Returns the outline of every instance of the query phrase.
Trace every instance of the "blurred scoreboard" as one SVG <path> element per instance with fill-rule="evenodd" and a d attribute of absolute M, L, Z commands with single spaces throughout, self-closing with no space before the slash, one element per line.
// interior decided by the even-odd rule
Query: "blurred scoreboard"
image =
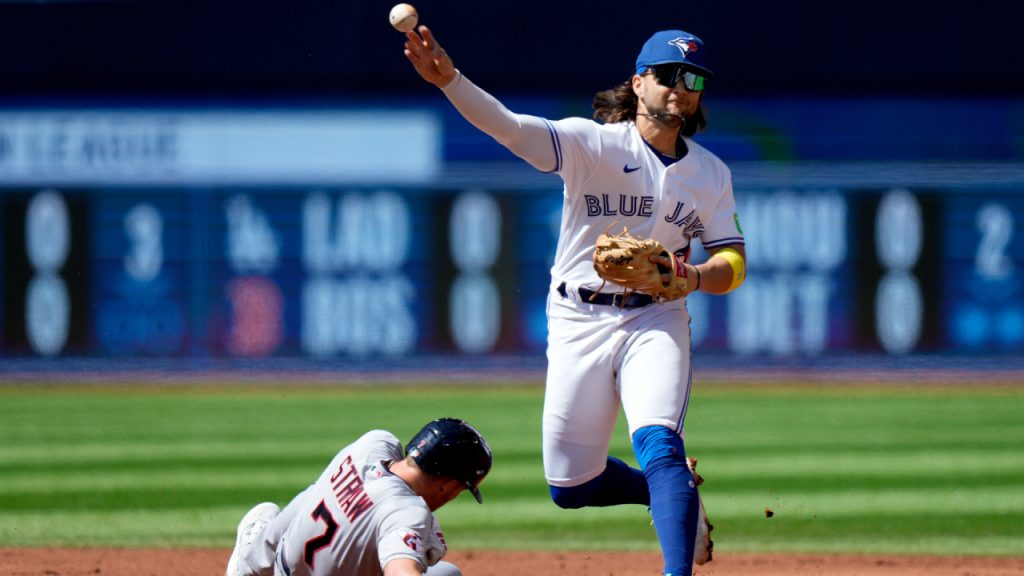
<path fill-rule="evenodd" d="M 1017 353 L 1024 351 L 1024 235 L 1020 232 L 1024 217 L 1024 188 L 945 189 L 930 187 L 863 188 L 854 186 L 828 189 L 790 187 L 737 190 L 738 211 L 746 233 L 749 273 L 743 288 L 724 299 L 700 295 L 707 308 L 694 319 L 698 342 L 742 353 L 780 355 L 810 355 L 846 351 L 884 352 L 895 356 L 916 352 Z"/>
<path fill-rule="evenodd" d="M 459 170 L 441 165 L 439 121 L 431 114 L 413 111 L 276 111 L 0 112 L 0 357 L 256 358 L 261 357 L 364 358 L 446 354 L 541 354 L 546 342 L 545 310 L 561 215 L 561 182 L 556 176 L 536 174 L 525 167 L 479 170 L 472 178 L 452 176 Z M 739 291 L 724 297 L 696 294 L 689 298 L 694 348 L 750 356 L 815 356 L 848 352 L 1010 354 L 1024 353 L 1024 178 L 1019 173 L 922 177 L 914 165 L 897 170 L 873 165 L 824 172 L 790 166 L 784 174 L 763 165 L 733 167 L 739 218 L 747 240 L 749 278 Z"/>
<path fill-rule="evenodd" d="M 0 196 L 3 356 L 311 357 L 542 352 L 546 340 L 544 313 L 561 209 L 561 190 L 459 189 L 404 187 L 226 188 L 199 189 L 83 188 L 5 189 Z M 1024 352 L 1024 234 L 1024 193 L 996 190 L 966 194 L 910 189 L 786 190 L 737 190 L 739 213 L 748 244 L 749 278 L 742 289 L 724 298 L 699 293 L 690 300 L 695 347 L 743 354 L 812 355 L 846 351 L 883 351 L 896 355 L 922 351 Z"/>
<path fill-rule="evenodd" d="M 50 188 L 41 190 L 5 190 L 0 196 L 0 211 L 3 215 L 3 355 L 67 355 L 140 356 L 405 355 L 423 352 L 454 351 L 469 353 L 536 348 L 543 343 L 543 321 L 524 324 L 516 320 L 529 308 L 542 317 L 549 255 L 553 255 L 553 240 L 541 248 L 539 261 L 515 260 L 514 210 L 508 194 L 470 191 L 369 188 L 151 190 Z M 531 270 L 529 277 L 518 274 L 519 263 Z"/>

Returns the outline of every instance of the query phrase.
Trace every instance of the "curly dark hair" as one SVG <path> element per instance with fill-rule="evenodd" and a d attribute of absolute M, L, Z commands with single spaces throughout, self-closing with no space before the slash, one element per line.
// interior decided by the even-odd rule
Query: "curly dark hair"
<path fill-rule="evenodd" d="M 595 95 L 592 105 L 594 111 L 593 118 L 604 123 L 616 123 L 626 121 L 635 121 L 636 117 L 638 100 L 636 95 L 632 90 L 632 78 L 615 87 L 599 92 Z M 681 131 L 682 135 L 689 137 L 706 129 L 708 123 L 702 102 L 696 113 L 687 119 Z"/>

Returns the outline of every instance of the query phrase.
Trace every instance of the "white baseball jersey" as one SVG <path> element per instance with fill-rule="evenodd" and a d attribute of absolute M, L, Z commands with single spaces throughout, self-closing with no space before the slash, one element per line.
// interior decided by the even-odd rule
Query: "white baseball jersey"
<path fill-rule="evenodd" d="M 552 291 L 549 306 L 548 373 L 544 414 L 544 462 L 547 481 L 553 486 L 574 486 L 598 476 L 605 467 L 608 443 L 621 401 L 631 433 L 644 426 L 664 426 L 682 436 L 692 381 L 690 358 L 689 315 L 683 299 L 632 310 L 614 310 L 614 306 L 591 306 L 578 295 L 577 289 L 600 290 L 602 281 L 595 272 L 592 257 L 597 236 L 609 229 L 617 233 L 626 227 L 637 236 L 657 239 L 665 248 L 688 261 L 694 239 L 711 248 L 744 242 L 737 224 L 729 169 L 717 157 L 689 138 L 684 138 L 688 151 L 682 159 L 667 158 L 645 143 L 633 121 L 603 125 L 586 119 L 572 118 L 548 123 L 557 157 L 556 171 L 565 183 L 561 231 L 552 272 Z M 620 292 L 621 286 L 604 286 L 604 292 Z"/>
<path fill-rule="evenodd" d="M 560 235 L 552 275 L 554 286 L 564 281 L 568 285 L 596 290 L 602 284 L 593 267 L 593 251 L 597 236 L 611 227 L 611 233 L 626 227 L 636 236 L 656 239 L 669 250 L 688 260 L 692 240 L 700 239 L 706 249 L 744 241 L 735 222 L 735 207 L 729 170 L 717 157 L 689 138 L 684 139 L 689 151 L 681 160 L 667 159 L 645 142 L 632 122 L 600 124 L 580 117 L 547 123 L 552 132 L 557 158 L 556 170 L 565 182 L 565 198 Z"/>
<path fill-rule="evenodd" d="M 602 124 L 581 117 L 552 121 L 533 116 L 512 113 L 497 100 L 460 74 L 442 90 L 466 119 L 539 170 L 558 173 L 565 183 L 565 200 L 558 246 L 551 277 L 555 287 L 564 280 L 570 286 L 598 289 L 602 282 L 593 269 L 592 256 L 597 236 L 610 227 L 616 232 L 626 225 L 634 235 L 656 239 L 671 251 L 688 258 L 691 239 L 698 238 L 707 249 L 745 241 L 735 220 L 735 208 L 730 171 L 721 160 L 691 139 L 684 138 L 689 151 L 681 160 L 670 159 L 657 152 L 644 141 L 633 122 Z"/>
<path fill-rule="evenodd" d="M 381 576 L 386 563 L 397 558 L 410 558 L 419 563 L 425 570 L 439 561 L 447 551 L 441 528 L 425 502 L 400 478 L 388 471 L 386 463 L 403 459 L 403 448 L 398 439 L 389 432 L 379 430 L 369 432 L 337 454 L 315 483 L 294 499 L 268 527 L 264 535 L 268 540 L 280 535 L 276 545 L 275 574 L 291 576 Z"/>
<path fill-rule="evenodd" d="M 691 242 L 697 238 L 708 249 L 744 242 L 736 220 L 730 172 L 723 162 L 694 141 L 686 137 L 687 154 L 680 159 L 666 158 L 643 140 L 634 122 L 603 124 L 578 117 L 555 121 L 513 113 L 461 74 L 442 90 L 466 119 L 539 170 L 558 173 L 565 183 L 561 228 L 552 274 L 548 311 L 548 364 L 543 421 L 543 451 L 545 474 L 550 486 L 575 487 L 601 474 L 607 463 L 609 441 L 620 406 L 627 416 L 630 433 L 645 426 L 664 426 L 682 436 L 691 385 L 689 316 L 683 299 L 634 308 L 592 304 L 583 298 L 578 289 L 599 290 L 603 284 L 593 268 L 593 251 L 597 237 L 606 230 L 619 233 L 624 226 L 637 236 L 657 239 L 665 248 L 689 261 Z M 605 285 L 604 293 L 623 292 L 622 287 Z"/>

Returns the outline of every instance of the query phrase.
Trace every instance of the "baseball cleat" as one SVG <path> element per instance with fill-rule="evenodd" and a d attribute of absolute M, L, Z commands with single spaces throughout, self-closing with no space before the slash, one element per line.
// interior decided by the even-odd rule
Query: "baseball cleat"
<path fill-rule="evenodd" d="M 699 509 L 694 551 L 694 563 L 698 565 L 702 565 L 712 560 L 713 543 L 710 537 L 710 532 L 714 529 L 708 520 L 704 506 L 698 490 L 698 495 Z M 693 476 L 695 486 L 700 486 L 703 482 L 703 478 L 696 472 L 697 458 L 686 458 L 688 468 Z"/>
<path fill-rule="evenodd" d="M 265 502 L 255 506 L 246 513 L 238 525 L 236 543 L 228 563 L 225 576 L 240 576 L 238 568 L 239 559 L 244 550 L 251 545 L 280 510 L 275 503 Z"/>

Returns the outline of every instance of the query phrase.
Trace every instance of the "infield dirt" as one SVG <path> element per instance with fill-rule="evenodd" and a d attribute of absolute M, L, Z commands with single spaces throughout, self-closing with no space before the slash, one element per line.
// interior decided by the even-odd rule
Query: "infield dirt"
<path fill-rule="evenodd" d="M 694 575 L 709 576 L 927 576 L 1024 576 L 1024 558 L 1005 558 L 803 554 L 723 554 L 712 562 L 696 570 Z M 0 574 L 12 576 L 71 576 L 90 575 L 119 576 L 217 576 L 222 575 L 230 550 L 191 549 L 177 550 L 30 548 L 0 548 Z M 597 576 L 653 576 L 660 573 L 660 556 L 655 553 L 615 552 L 555 552 L 453 551 L 445 558 L 460 566 L 465 576 L 546 576 L 550 575 Z"/>

